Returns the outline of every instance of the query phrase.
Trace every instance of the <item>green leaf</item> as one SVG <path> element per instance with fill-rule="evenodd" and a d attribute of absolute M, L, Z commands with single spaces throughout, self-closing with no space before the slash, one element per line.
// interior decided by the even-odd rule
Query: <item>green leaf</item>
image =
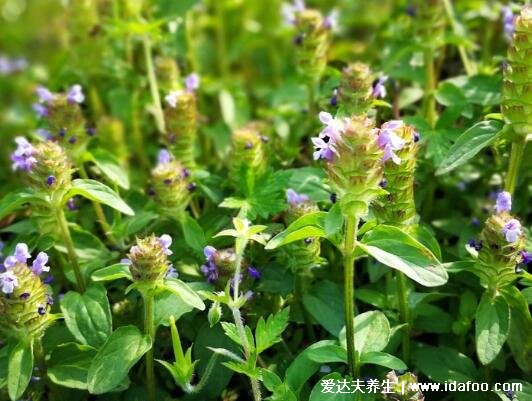
<path fill-rule="evenodd" d="M 15 192 L 11 192 L 6 195 L 0 199 L 0 219 L 2 219 L 12 212 L 18 209 L 26 203 L 38 202 L 42 202 L 44 200 L 38 196 L 30 190 L 23 190 Z"/>
<path fill-rule="evenodd" d="M 96 355 L 97 350 L 92 347 L 75 343 L 68 343 L 57 346 L 53 351 L 47 364 L 47 373 L 49 378 L 55 383 L 65 387 L 83 390 L 87 390 L 87 381 L 88 371 L 92 361 Z"/>
<path fill-rule="evenodd" d="M 362 355 L 369 352 L 380 351 L 384 349 L 389 342 L 391 333 L 389 322 L 385 315 L 379 311 L 370 311 L 358 315 L 354 318 L 355 332 L 355 348 L 358 354 Z M 340 334 L 340 342 L 345 348 L 347 344 L 345 327 Z"/>
<path fill-rule="evenodd" d="M 129 269 L 129 265 L 118 263 L 103 268 L 96 271 L 91 275 L 92 280 L 97 281 L 111 281 L 123 278 L 127 278 L 132 281 L 132 276 Z"/>
<path fill-rule="evenodd" d="M 92 346 L 96 348 L 100 347 L 107 339 L 111 335 L 112 329 L 111 313 L 105 287 L 99 284 L 92 284 L 83 295 L 73 291 L 68 292 L 61 301 L 60 306 L 64 316 L 65 322 L 69 330 L 75 338 L 83 344 Z"/>
<path fill-rule="evenodd" d="M 187 214 L 183 220 L 182 226 L 185 242 L 193 249 L 198 253 L 203 254 L 203 250 L 206 244 L 206 240 L 204 232 L 202 228 L 196 220 Z"/>
<path fill-rule="evenodd" d="M 7 342 L 0 350 L 0 389 L 4 388 L 7 384 L 8 372 L 8 363 L 10 355 L 12 350 L 16 344 L 12 342 L 11 343 Z"/>
<path fill-rule="evenodd" d="M 34 364 L 33 355 L 33 344 L 21 341 L 12 349 L 9 357 L 8 368 L 7 388 L 9 396 L 12 401 L 17 401 L 24 393 L 30 381 L 33 371 Z"/>
<path fill-rule="evenodd" d="M 329 332 L 337 338 L 345 323 L 344 312 L 344 307 L 342 291 L 335 283 L 325 280 L 315 284 L 309 292 L 303 295 L 303 303 L 305 308 L 317 322 L 323 326 Z"/>
<path fill-rule="evenodd" d="M 315 348 L 309 348 L 308 355 L 309 359 L 315 362 L 322 364 L 334 363 L 336 362 L 347 363 L 347 353 L 346 349 L 340 346 L 333 344 L 325 345 Z"/>
<path fill-rule="evenodd" d="M 464 382 L 471 381 L 475 382 L 477 378 L 477 371 L 473 361 L 466 356 L 453 349 L 441 346 L 435 347 L 428 346 L 415 349 L 412 355 L 415 366 L 424 374 L 434 381 L 439 382 L 451 381 Z"/>
<path fill-rule="evenodd" d="M 257 353 L 259 354 L 281 340 L 281 334 L 286 328 L 288 324 L 289 312 L 289 308 L 285 308 L 277 314 L 269 316 L 265 322 L 264 317 L 260 317 L 256 327 L 255 337 Z"/>
<path fill-rule="evenodd" d="M 110 391 L 120 385 L 127 376 L 129 371 L 138 361 L 152 346 L 152 339 L 148 336 L 141 333 L 137 327 L 133 326 L 124 326 L 119 328 L 109 337 L 105 343 L 98 351 L 89 368 L 87 380 L 89 392 L 93 394 L 102 394 Z"/>
<path fill-rule="evenodd" d="M 180 297 L 184 302 L 193 307 L 200 310 L 205 310 L 205 304 L 195 291 L 182 281 L 178 279 L 166 279 L 164 283 L 164 288 L 174 293 Z"/>
<path fill-rule="evenodd" d="M 90 179 L 75 179 L 72 183 L 72 187 L 66 194 L 63 199 L 63 203 L 74 196 L 79 195 L 91 200 L 104 204 L 121 212 L 127 215 L 134 215 L 134 211 L 123 201 L 117 193 L 105 185 L 97 181 Z"/>
<path fill-rule="evenodd" d="M 324 225 L 324 221 L 327 214 L 326 212 L 314 212 L 305 215 L 299 218 L 291 224 L 288 228 L 271 239 L 266 246 L 265 249 L 274 249 L 292 242 L 310 237 L 325 237 Z"/>
<path fill-rule="evenodd" d="M 331 207 L 327 214 L 324 221 L 324 227 L 326 236 L 330 237 L 340 232 L 343 226 L 343 217 L 339 201 Z"/>
<path fill-rule="evenodd" d="M 513 397 L 509 398 L 505 392 L 499 390 L 494 392 L 504 401 L 532 401 L 532 385 L 526 381 L 520 380 L 511 380 L 504 383 L 498 385 L 500 389 L 508 390 L 511 389 L 513 393 Z M 506 388 L 503 386 L 511 386 Z"/>
<path fill-rule="evenodd" d="M 436 175 L 441 175 L 449 172 L 459 166 L 465 163 L 472 158 L 484 148 L 492 143 L 500 134 L 504 124 L 502 122 L 493 120 L 481 121 L 465 131 L 456 141 L 451 147 L 436 171 Z"/>
<path fill-rule="evenodd" d="M 481 363 L 485 365 L 493 361 L 500 352 L 508 337 L 510 326 L 510 309 L 503 296 L 498 296 L 491 299 L 485 294 L 484 294 L 477 308 L 475 318 L 475 326 L 476 348 L 478 357 Z"/>
<path fill-rule="evenodd" d="M 309 397 L 309 401 L 351 401 L 355 399 L 354 395 L 350 393 L 341 393 L 337 392 L 338 388 L 336 384 L 340 381 L 344 379 L 339 373 L 335 372 L 323 377 L 315 384 Z M 325 380 L 332 380 L 332 383 L 335 383 L 333 387 L 332 392 L 322 392 L 325 388 L 323 384 Z M 348 380 L 348 389 L 351 384 Z M 344 391 L 348 391 L 345 388 Z"/>
<path fill-rule="evenodd" d="M 376 365 L 383 366 L 390 369 L 401 370 L 406 370 L 408 367 L 403 361 L 396 357 L 384 352 L 374 351 L 372 352 L 368 352 L 361 355 L 360 360 L 360 364 L 371 364 Z"/>
<path fill-rule="evenodd" d="M 97 166 L 108 180 L 124 189 L 128 190 L 130 186 L 129 179 L 126 168 L 120 165 L 120 163 L 116 156 L 104 149 L 99 148 L 97 149 L 93 149 L 87 153 L 88 158 Z"/>
<path fill-rule="evenodd" d="M 168 320 L 172 315 L 177 320 L 183 315 L 193 310 L 193 307 L 184 301 L 181 297 L 170 291 L 163 291 L 155 294 L 154 305 L 154 325 L 156 326 L 163 325 L 168 326 Z"/>
<path fill-rule="evenodd" d="M 440 286 L 446 283 L 448 279 L 448 275 L 444 268 L 431 251 L 415 239 L 398 228 L 390 226 L 380 225 L 375 228 L 364 235 L 362 242 L 358 244 L 365 252 L 372 256 L 380 262 L 390 267 L 398 270 L 402 272 L 410 278 L 418 283 L 428 287 Z"/>
<path fill-rule="evenodd" d="M 321 341 L 313 344 L 302 352 L 300 352 L 287 369 L 285 376 L 285 380 L 297 396 L 304 385 L 315 372 L 319 369 L 322 364 L 311 360 L 310 356 L 316 348 L 328 346 L 332 343 L 329 341 Z"/>

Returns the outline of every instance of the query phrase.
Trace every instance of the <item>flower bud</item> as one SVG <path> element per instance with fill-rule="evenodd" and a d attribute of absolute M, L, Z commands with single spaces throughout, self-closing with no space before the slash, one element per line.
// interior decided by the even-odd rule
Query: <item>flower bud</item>
<path fill-rule="evenodd" d="M 413 389 L 411 386 L 412 384 L 417 385 L 418 381 L 417 376 L 409 372 L 399 375 L 394 371 L 390 371 L 386 376 L 387 381 L 390 385 L 391 391 L 383 392 L 384 398 L 388 400 L 399 401 L 424 401 L 424 396 L 417 386 Z"/>
<path fill-rule="evenodd" d="M 213 302 L 208 312 L 208 319 L 210 326 L 211 327 L 215 326 L 220 320 L 222 316 L 222 310 L 219 302 Z"/>
<path fill-rule="evenodd" d="M 320 119 L 326 126 L 317 138 L 312 139 L 317 150 L 314 154 L 314 159 L 325 159 L 327 163 L 327 168 L 329 179 L 333 192 L 337 194 L 344 215 L 351 215 L 362 216 L 367 214 L 369 205 L 382 191 L 380 186 L 383 176 L 383 161 L 384 151 L 377 142 L 378 138 L 373 122 L 364 115 L 356 116 L 340 120 L 332 117 L 329 113 L 321 112 Z"/>
<path fill-rule="evenodd" d="M 327 61 L 327 53 L 330 43 L 331 26 L 325 22 L 323 16 L 318 10 L 308 9 L 303 9 L 296 12 L 294 16 L 294 23 L 298 32 L 297 37 L 298 39 L 295 48 L 295 54 L 298 70 L 305 81 L 313 83 L 318 82 L 321 78 L 325 69 Z"/>
<path fill-rule="evenodd" d="M 374 76 L 368 65 L 363 63 L 357 62 L 349 65 L 343 69 L 339 90 L 339 97 L 340 107 L 343 113 L 347 115 L 360 114 L 367 112 L 371 105 L 373 98 L 372 84 Z"/>
<path fill-rule="evenodd" d="M 155 198 L 162 211 L 170 216 L 181 217 L 187 207 L 190 200 L 189 179 L 189 174 L 188 170 L 172 157 L 168 151 L 162 150 L 159 155 L 159 161 L 156 167 L 152 170 L 151 174 L 152 182 Z"/>
<path fill-rule="evenodd" d="M 4 263 L 5 271 L 0 274 L 0 337 L 26 341 L 30 339 L 42 337 L 46 328 L 56 319 L 48 313 L 50 307 L 53 303 L 53 299 L 48 289 L 38 276 L 44 271 L 48 271 L 50 267 L 46 266 L 49 257 L 42 251 L 29 267 L 27 260 L 31 257 L 26 244 L 18 243 L 14 255 L 8 256 Z"/>
<path fill-rule="evenodd" d="M 385 151 L 384 172 L 386 183 L 385 190 L 389 193 L 379 198 L 373 205 L 373 209 L 379 221 L 384 223 L 399 224 L 411 224 L 416 215 L 414 196 L 414 173 L 416 165 L 416 157 L 418 149 L 418 137 L 413 127 L 406 125 L 401 121 L 391 121 L 382 125 L 379 131 L 378 145 Z"/>
<path fill-rule="evenodd" d="M 514 31 L 511 44 L 508 49 L 508 61 L 504 70 L 503 93 L 502 111 L 506 120 L 512 125 L 514 134 L 523 138 L 532 131 L 532 67 L 529 62 L 532 56 L 532 6 L 523 6 L 520 15 L 515 18 Z"/>
<path fill-rule="evenodd" d="M 165 92 L 168 92 L 179 88 L 179 81 L 180 73 L 179 68 L 174 58 L 170 57 L 159 57 L 155 59 L 155 64 L 157 79 L 160 89 Z"/>
<path fill-rule="evenodd" d="M 253 122 L 251 122 L 242 128 L 234 130 L 232 134 L 232 150 L 230 158 L 230 175 L 233 181 L 238 182 L 241 174 L 246 171 L 252 172 L 256 177 L 261 175 L 264 171 L 266 167 L 265 151 L 261 133 L 261 125 Z"/>
<path fill-rule="evenodd" d="M 165 277 L 170 265 L 167 256 L 173 254 L 169 247 L 172 242 L 171 236 L 165 234 L 160 237 L 158 237 L 153 234 L 144 238 L 137 238 L 136 243 L 130 250 L 128 255 L 128 259 L 123 260 L 123 263 L 129 264 L 131 273 L 134 281 L 143 282 L 150 282 L 154 283 L 161 280 Z"/>

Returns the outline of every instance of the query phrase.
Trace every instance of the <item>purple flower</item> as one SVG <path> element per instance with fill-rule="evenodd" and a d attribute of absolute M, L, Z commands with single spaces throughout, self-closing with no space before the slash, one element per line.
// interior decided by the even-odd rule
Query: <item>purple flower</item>
<path fill-rule="evenodd" d="M 172 264 L 170 264 L 167 270 L 166 274 L 166 278 L 170 278 L 177 279 L 178 277 L 178 273 L 177 271 Z"/>
<path fill-rule="evenodd" d="M 38 117 L 39 117 L 43 118 L 48 116 L 48 111 L 47 107 L 40 103 L 33 103 L 32 105 L 32 109 L 34 110 Z"/>
<path fill-rule="evenodd" d="M 216 281 L 217 280 L 219 276 L 218 272 L 217 267 L 214 262 L 210 261 L 208 263 L 201 266 L 200 270 L 206 278 L 208 282 L 212 283 Z"/>
<path fill-rule="evenodd" d="M 249 266 L 247 270 L 248 273 L 251 278 L 258 280 L 261 278 L 261 273 L 255 268 L 251 266 Z"/>
<path fill-rule="evenodd" d="M 373 88 L 372 92 L 372 96 L 375 98 L 385 98 L 387 93 L 386 88 L 384 84 L 388 81 L 388 76 L 383 76 L 378 79 L 378 80 Z"/>
<path fill-rule="evenodd" d="M 207 261 L 214 261 L 217 251 L 213 246 L 206 246 L 204 249 L 204 254 Z"/>
<path fill-rule="evenodd" d="M 27 244 L 23 243 L 18 243 L 15 248 L 15 252 L 13 256 L 14 256 L 19 263 L 26 263 L 27 259 L 31 257 L 30 253 L 29 253 Z"/>
<path fill-rule="evenodd" d="M 335 88 L 333 91 L 333 93 L 330 99 L 330 105 L 333 106 L 337 106 L 338 100 L 338 89 Z"/>
<path fill-rule="evenodd" d="M 77 207 L 74 196 L 73 198 L 70 198 L 67 202 L 67 208 L 72 211 L 77 210 Z"/>
<path fill-rule="evenodd" d="M 339 119 L 333 117 L 329 112 L 321 111 L 318 116 L 320 121 L 327 126 L 321 131 L 319 137 L 321 138 L 328 137 L 334 144 L 341 139 L 341 134 L 345 131 L 345 126 L 343 122 Z"/>
<path fill-rule="evenodd" d="M 200 78 L 198 74 L 196 73 L 191 73 L 186 77 L 185 82 L 186 90 L 189 92 L 193 92 L 199 88 L 200 82 Z"/>
<path fill-rule="evenodd" d="M 56 177 L 52 175 L 51 175 L 47 177 L 47 183 L 50 187 L 51 186 L 56 182 Z"/>
<path fill-rule="evenodd" d="M 495 207 L 497 213 L 499 214 L 503 212 L 509 212 L 511 211 L 512 203 L 511 195 L 509 192 L 503 191 L 497 194 L 496 202 Z"/>
<path fill-rule="evenodd" d="M 7 294 L 11 294 L 18 285 L 18 280 L 16 276 L 13 271 L 7 270 L 9 271 L 3 272 L 5 273 L 0 273 L 0 287 L 3 293 Z"/>
<path fill-rule="evenodd" d="M 128 266 L 132 265 L 132 264 L 131 260 L 127 258 L 124 258 L 120 260 L 120 264 L 128 265 Z"/>
<path fill-rule="evenodd" d="M 304 10 L 305 8 L 305 4 L 303 0 L 294 0 L 294 3 L 283 3 L 281 6 L 281 14 L 285 23 L 288 25 L 292 25 L 295 24 L 295 14 Z"/>
<path fill-rule="evenodd" d="M 333 9 L 324 19 L 323 22 L 323 26 L 327 29 L 335 30 L 338 26 L 339 12 L 337 9 Z"/>
<path fill-rule="evenodd" d="M 287 200 L 290 205 L 296 205 L 305 202 L 309 200 L 308 196 L 304 194 L 299 194 L 295 191 L 293 189 L 289 188 L 286 192 Z"/>
<path fill-rule="evenodd" d="M 169 151 L 165 149 L 161 149 L 158 154 L 158 164 L 161 165 L 170 163 L 173 159 L 172 155 Z"/>
<path fill-rule="evenodd" d="M 45 265 L 48 261 L 49 257 L 48 256 L 45 252 L 40 252 L 34 260 L 32 264 L 32 265 L 31 269 L 34 274 L 39 275 L 44 271 L 47 272 L 50 270 L 50 267 Z"/>
<path fill-rule="evenodd" d="M 36 93 L 39 98 L 40 102 L 47 103 L 53 100 L 54 96 L 52 92 L 45 87 L 43 86 L 38 86 L 36 90 Z"/>
<path fill-rule="evenodd" d="M 504 6 L 501 8 L 503 27 L 505 39 L 506 38 L 509 42 L 511 39 L 515 29 L 514 24 L 514 15 L 510 7 Z"/>
<path fill-rule="evenodd" d="M 177 104 L 178 98 L 182 95 L 183 91 L 179 90 L 175 90 L 170 92 L 169 93 L 166 97 L 165 95 L 165 100 L 167 103 L 171 108 L 175 108 Z"/>
<path fill-rule="evenodd" d="M 85 97 L 82 91 L 82 89 L 81 85 L 77 84 L 76 84 L 71 87 L 67 93 L 67 99 L 69 103 L 78 103 L 78 104 L 82 103 L 85 99 Z"/>
<path fill-rule="evenodd" d="M 29 172 L 37 161 L 33 156 L 34 152 L 33 146 L 23 137 L 16 137 L 15 141 L 17 144 L 17 149 L 11 154 L 12 168 L 15 171 L 19 169 L 24 171 Z"/>
<path fill-rule="evenodd" d="M 318 137 L 313 137 L 311 139 L 316 150 L 314 151 L 313 156 L 314 160 L 324 159 L 328 161 L 332 161 L 334 157 L 334 154 L 338 152 L 331 141 L 327 142 L 323 139 Z"/>
<path fill-rule="evenodd" d="M 521 254 L 522 262 L 523 264 L 528 265 L 532 263 L 532 254 L 525 250 L 524 250 L 519 254 Z"/>
<path fill-rule="evenodd" d="M 403 122 L 399 120 L 393 120 L 386 123 L 384 123 L 379 131 L 379 134 L 377 142 L 379 147 L 384 150 L 384 154 L 382 160 L 384 162 L 391 159 L 395 164 L 400 164 L 401 160 L 394 152 L 400 150 L 405 146 L 405 141 L 396 134 L 394 130 L 402 126 Z"/>
<path fill-rule="evenodd" d="M 416 144 L 420 139 L 420 134 L 416 131 L 414 131 L 413 134 L 413 139 Z"/>
<path fill-rule="evenodd" d="M 171 255 L 174 253 L 168 248 L 170 247 L 172 243 L 172 239 L 170 235 L 166 234 L 164 234 L 159 237 L 159 242 L 163 248 L 165 255 Z"/>
<path fill-rule="evenodd" d="M 520 222 L 516 219 L 510 219 L 504 226 L 502 230 L 502 234 L 505 236 L 506 240 L 510 243 L 516 242 L 518 240 L 522 233 L 521 226 Z"/>
<path fill-rule="evenodd" d="M 40 128 L 36 130 L 36 132 L 42 139 L 47 140 L 52 140 L 53 138 L 50 132 L 47 130 L 43 128 Z"/>
<path fill-rule="evenodd" d="M 42 316 L 46 314 L 46 306 L 41 304 L 39 304 L 37 309 L 37 313 Z"/>

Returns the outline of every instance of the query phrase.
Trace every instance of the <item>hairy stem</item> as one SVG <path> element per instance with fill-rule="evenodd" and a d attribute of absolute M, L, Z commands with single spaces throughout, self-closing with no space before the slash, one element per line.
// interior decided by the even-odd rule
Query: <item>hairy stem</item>
<path fill-rule="evenodd" d="M 355 317 L 354 306 L 355 287 L 354 286 L 355 276 L 354 259 L 355 241 L 357 229 L 357 218 L 353 216 L 347 216 L 344 237 L 343 263 L 344 267 L 344 297 L 345 309 L 346 335 L 349 372 L 353 378 L 358 374 L 357 359 L 355 344 L 354 317 Z"/>
<path fill-rule="evenodd" d="M 62 207 L 56 207 L 55 209 L 56 219 L 63 238 L 65 247 L 66 247 L 69 260 L 74 272 L 76 279 L 78 289 L 82 294 L 85 290 L 85 284 L 81 269 L 76 256 L 75 247 L 69 230 L 67 221 Z"/>
<path fill-rule="evenodd" d="M 435 90 L 436 84 L 435 69 L 433 53 L 433 49 L 431 48 L 426 50 L 425 49 L 424 60 L 426 77 L 425 78 L 425 85 L 424 114 L 426 119 L 432 128 L 434 127 L 436 122 L 436 107 Z"/>
<path fill-rule="evenodd" d="M 410 331 L 411 333 L 410 322 L 408 300 L 408 295 L 406 283 L 406 279 L 403 273 L 398 271 L 396 276 L 396 280 L 399 310 L 401 322 L 407 326 L 403 329 L 402 336 L 402 343 L 403 359 L 406 364 L 408 364 L 410 357 Z"/>
<path fill-rule="evenodd" d="M 524 138 L 512 143 L 512 145 L 509 166 L 505 184 L 505 190 L 513 195 L 517 181 L 520 168 L 526 145 L 526 141 Z"/>
<path fill-rule="evenodd" d="M 144 306 L 144 330 L 145 334 L 150 336 L 152 342 L 152 346 L 145 355 L 146 367 L 146 382 L 149 401 L 156 401 L 156 394 L 154 370 L 154 356 L 153 345 L 155 340 L 154 313 L 154 299 L 153 295 L 148 293 L 149 294 L 143 294 Z"/>

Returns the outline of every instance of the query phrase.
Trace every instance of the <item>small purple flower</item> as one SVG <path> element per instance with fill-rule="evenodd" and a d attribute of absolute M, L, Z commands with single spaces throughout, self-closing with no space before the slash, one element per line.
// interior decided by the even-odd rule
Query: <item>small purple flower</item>
<path fill-rule="evenodd" d="M 15 251 L 14 256 L 19 263 L 26 263 L 27 259 L 28 259 L 32 256 L 29 252 L 27 244 L 23 243 L 18 243 L 15 248 Z"/>
<path fill-rule="evenodd" d="M 46 305 L 38 305 L 37 312 L 38 314 L 42 316 L 46 314 Z"/>
<path fill-rule="evenodd" d="M 76 143 L 77 141 L 77 137 L 74 135 L 70 137 L 68 141 L 68 143 L 72 145 Z"/>
<path fill-rule="evenodd" d="M 216 281 L 218 279 L 219 275 L 217 268 L 217 267 L 214 262 L 211 261 L 206 264 L 202 265 L 200 268 L 200 270 L 206 278 L 208 282 L 212 283 Z"/>
<path fill-rule="evenodd" d="M 161 149 L 158 154 L 158 164 L 161 165 L 167 164 L 171 162 L 173 160 L 173 156 L 172 155 L 169 151 L 165 149 Z"/>
<path fill-rule="evenodd" d="M 378 80 L 374 86 L 372 92 L 372 96 L 375 98 L 385 98 L 387 94 L 385 84 L 388 80 L 388 76 L 383 76 L 378 79 Z"/>
<path fill-rule="evenodd" d="M 15 171 L 20 169 L 26 172 L 29 172 L 37 161 L 33 156 L 34 152 L 33 146 L 23 137 L 16 137 L 15 141 L 17 145 L 17 149 L 11 154 L 12 168 Z"/>
<path fill-rule="evenodd" d="M 30 296 L 31 294 L 27 292 L 22 293 L 19 297 L 19 298 L 23 300 L 27 300 Z"/>
<path fill-rule="evenodd" d="M 166 278 L 168 278 L 177 279 L 179 275 L 177 271 L 172 264 L 170 264 L 167 270 L 166 274 Z"/>
<path fill-rule="evenodd" d="M 209 261 L 214 261 L 214 259 L 217 253 L 217 249 L 212 246 L 206 246 L 204 249 L 204 255 L 208 262 Z"/>
<path fill-rule="evenodd" d="M 69 103 L 78 103 L 78 104 L 82 103 L 85 99 L 85 97 L 82 91 L 82 89 L 81 85 L 77 84 L 76 84 L 71 87 L 67 93 L 67 99 Z"/>
<path fill-rule="evenodd" d="M 384 154 L 382 160 L 384 162 L 391 159 L 395 164 L 400 164 L 401 160 L 394 152 L 400 150 L 405 146 L 405 141 L 396 134 L 394 130 L 402 126 L 403 122 L 399 120 L 393 120 L 386 123 L 384 123 L 379 131 L 379 134 L 377 142 L 379 147 L 384 150 Z"/>
<path fill-rule="evenodd" d="M 257 269 L 252 266 L 249 266 L 247 270 L 248 273 L 251 278 L 258 280 L 261 278 L 261 273 Z"/>
<path fill-rule="evenodd" d="M 77 207 L 74 196 L 73 198 L 70 198 L 67 202 L 67 208 L 71 211 L 77 210 L 78 207 Z"/>
<path fill-rule="evenodd" d="M 321 138 L 328 137 L 334 144 L 341 139 L 341 134 L 345 131 L 345 126 L 343 122 L 339 119 L 333 117 L 329 112 L 321 111 L 318 116 L 320 121 L 327 126 L 321 131 L 319 137 Z"/>
<path fill-rule="evenodd" d="M 379 185 L 382 189 L 383 188 L 387 187 L 388 183 L 387 179 L 385 178 L 384 178 L 380 181 Z"/>
<path fill-rule="evenodd" d="M 3 273 L 0 273 L 0 287 L 3 293 L 6 294 L 11 294 L 18 285 L 18 279 L 14 273 L 14 272 L 9 270 Z"/>
<path fill-rule="evenodd" d="M 338 89 L 335 88 L 333 91 L 333 93 L 330 99 L 330 105 L 333 106 L 337 106 L 338 100 Z"/>
<path fill-rule="evenodd" d="M 522 263 L 528 266 L 529 265 L 532 263 L 532 254 L 529 252 L 525 250 L 524 249 L 521 253 Z"/>
<path fill-rule="evenodd" d="M 318 137 L 314 137 L 310 139 L 313 143 L 313 144 L 316 149 L 313 154 L 314 160 L 318 160 L 323 159 L 329 161 L 333 161 L 334 155 L 337 151 L 330 139 L 328 143 L 323 139 Z"/>
<path fill-rule="evenodd" d="M 32 109 L 34 110 L 38 117 L 43 118 L 48 116 L 48 111 L 47 107 L 40 103 L 33 103 L 32 105 Z"/>
<path fill-rule="evenodd" d="M 40 252 L 34 260 L 32 264 L 32 265 L 31 269 L 34 274 L 39 275 L 44 271 L 45 272 L 49 272 L 50 268 L 49 266 L 46 266 L 46 262 L 47 263 L 49 258 L 47 254 L 44 252 Z"/>
<path fill-rule="evenodd" d="M 87 135 L 92 137 L 93 136 L 95 135 L 97 130 L 96 127 L 88 125 L 86 127 L 86 131 Z"/>
<path fill-rule="evenodd" d="M 185 86 L 187 91 L 189 92 L 193 92 L 199 88 L 200 82 L 200 76 L 196 73 L 191 73 L 186 77 L 185 82 Z"/>
<path fill-rule="evenodd" d="M 193 192 L 195 191 L 197 187 L 196 183 L 192 182 L 190 183 L 188 183 L 186 187 L 189 192 Z"/>
<path fill-rule="evenodd" d="M 495 207 L 497 213 L 499 214 L 503 212 L 509 212 L 511 211 L 512 203 L 511 195 L 510 193 L 506 191 L 502 191 L 497 194 L 496 202 Z"/>
<path fill-rule="evenodd" d="M 47 177 L 47 185 L 52 186 L 56 181 L 56 177 L 52 175 L 51 175 Z"/>
<path fill-rule="evenodd" d="M 304 194 L 299 194 L 295 191 L 293 189 L 289 188 L 286 192 L 287 200 L 290 205 L 297 205 L 301 203 L 305 202 L 309 200 L 308 196 Z"/>
<path fill-rule="evenodd" d="M 339 13 L 338 9 L 334 9 L 324 18 L 323 23 L 323 27 L 327 29 L 333 30 L 333 31 L 337 29 L 338 27 Z"/>
<path fill-rule="evenodd" d="M 292 25 L 295 24 L 295 14 L 304 10 L 305 8 L 305 4 L 303 0 L 294 0 L 294 2 L 290 4 L 291 3 L 283 3 L 281 6 L 281 14 L 285 23 L 288 25 Z"/>
<path fill-rule="evenodd" d="M 40 128 L 36 130 L 36 132 L 42 139 L 47 140 L 52 140 L 53 138 L 53 137 L 49 131 L 43 128 Z"/>
<path fill-rule="evenodd" d="M 504 6 L 501 9 L 504 34 L 504 35 L 507 40 L 510 41 L 514 32 L 515 28 L 514 23 L 514 14 L 511 9 L 510 7 Z"/>
<path fill-rule="evenodd" d="M 120 260 L 120 264 L 128 265 L 128 266 L 132 265 L 132 264 L 131 260 L 127 258 L 124 258 Z"/>
<path fill-rule="evenodd" d="M 36 90 L 36 93 L 39 98 L 40 102 L 47 103 L 53 100 L 54 96 L 52 92 L 45 87 L 43 86 L 38 86 Z"/>
<path fill-rule="evenodd" d="M 168 105 L 172 108 L 175 108 L 177 104 L 178 98 L 182 95 L 183 91 L 179 90 L 175 90 L 170 92 L 169 93 L 169 94 L 165 96 L 165 100 Z"/>
<path fill-rule="evenodd" d="M 521 226 L 520 222 L 516 219 L 510 219 L 504 226 L 502 230 L 502 234 L 505 236 L 506 240 L 510 243 L 516 242 L 518 240 L 522 233 Z"/>
<path fill-rule="evenodd" d="M 471 225 L 474 227 L 479 227 L 480 225 L 480 220 L 476 217 L 474 217 L 471 222 Z"/>
<path fill-rule="evenodd" d="M 171 255 L 174 253 L 168 248 L 170 247 L 172 243 L 172 239 L 170 235 L 166 234 L 164 234 L 159 237 L 159 242 L 163 248 L 165 255 Z"/>

